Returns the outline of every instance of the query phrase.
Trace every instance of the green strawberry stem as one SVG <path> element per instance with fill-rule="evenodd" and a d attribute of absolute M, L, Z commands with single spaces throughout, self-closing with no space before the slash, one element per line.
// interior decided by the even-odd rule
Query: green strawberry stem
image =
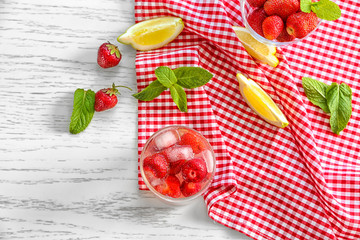
<path fill-rule="evenodd" d="M 117 46 L 113 44 L 108 41 L 108 44 L 105 46 L 110 50 L 110 54 L 113 55 L 115 52 L 116 57 L 119 58 L 121 57 L 120 52 Z"/>
<path fill-rule="evenodd" d="M 113 95 L 117 95 L 118 93 L 120 96 L 120 93 L 117 88 L 118 87 L 123 87 L 128 89 L 132 91 L 132 89 L 126 86 L 122 86 L 122 85 L 115 86 L 115 84 L 113 83 L 111 88 L 105 89 L 104 90 L 105 93 L 111 96 Z"/>
<path fill-rule="evenodd" d="M 126 86 L 120 85 L 117 86 L 113 85 L 113 88 L 121 87 L 129 89 L 131 91 L 133 90 L 131 88 Z"/>

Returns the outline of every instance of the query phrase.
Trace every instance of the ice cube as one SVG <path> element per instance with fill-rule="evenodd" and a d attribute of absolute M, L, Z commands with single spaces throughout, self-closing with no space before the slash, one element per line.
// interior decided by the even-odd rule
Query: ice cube
<path fill-rule="evenodd" d="M 210 150 L 205 150 L 195 155 L 195 158 L 200 158 L 204 159 L 205 163 L 206 161 L 207 171 L 210 172 L 208 173 L 213 172 L 214 164 L 213 156 Z"/>
<path fill-rule="evenodd" d="M 165 181 L 162 179 L 156 178 L 152 180 L 150 184 L 154 187 L 163 183 Z"/>
<path fill-rule="evenodd" d="M 168 158 L 170 162 L 174 162 L 180 160 L 189 160 L 193 158 L 194 157 L 194 153 L 191 147 L 189 146 L 174 146 L 174 147 L 166 149 L 165 152 L 165 153 Z"/>
<path fill-rule="evenodd" d="M 161 150 L 169 147 L 173 145 L 179 141 L 179 137 L 177 132 L 173 130 L 169 130 L 155 137 L 154 141 L 156 146 L 158 150 Z"/>

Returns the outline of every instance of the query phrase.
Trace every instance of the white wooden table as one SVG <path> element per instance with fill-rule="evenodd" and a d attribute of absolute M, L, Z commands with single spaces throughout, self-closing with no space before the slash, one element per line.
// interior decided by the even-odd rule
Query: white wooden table
<path fill-rule="evenodd" d="M 36 0 L 0 0 L 0 187 L 0 239 L 49 239 L 53 240 L 82 239 L 250 239 L 244 235 L 212 221 L 207 215 L 202 198 L 188 206 L 176 207 L 165 205 L 147 192 L 139 192 L 137 184 L 137 101 L 127 89 L 121 89 L 122 93 L 117 107 L 111 111 L 96 113 L 88 128 L 79 135 L 71 135 L 68 130 L 73 102 L 73 92 L 78 88 L 97 90 L 109 86 L 113 83 L 126 85 L 136 90 L 135 65 L 135 50 L 127 46 L 119 46 L 124 56 L 118 67 L 103 70 L 96 63 L 97 49 L 101 43 L 108 41 L 116 43 L 116 38 L 134 22 L 134 3 L 130 0 L 78 0 Z"/>

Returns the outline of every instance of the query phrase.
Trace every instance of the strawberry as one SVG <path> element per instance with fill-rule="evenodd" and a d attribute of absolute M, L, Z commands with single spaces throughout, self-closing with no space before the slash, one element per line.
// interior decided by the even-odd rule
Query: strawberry
<path fill-rule="evenodd" d="M 163 195 L 171 197 L 176 198 L 180 197 L 181 193 L 180 187 L 180 183 L 179 179 L 176 176 L 170 175 L 168 176 L 167 176 L 163 182 L 158 185 L 157 185 L 154 187 L 156 191 Z"/>
<path fill-rule="evenodd" d="M 276 39 L 277 41 L 282 42 L 289 42 L 294 40 L 296 38 L 293 36 L 288 34 L 287 30 L 286 32 L 286 27 L 284 27 L 282 31 L 278 37 Z"/>
<path fill-rule="evenodd" d="M 266 39 L 273 40 L 277 38 L 280 34 L 282 31 L 284 27 L 284 24 L 282 20 L 279 16 L 274 15 L 268 17 L 263 21 L 262 26 L 263 32 Z"/>
<path fill-rule="evenodd" d="M 160 153 L 156 153 L 144 159 L 143 166 L 145 174 L 149 180 L 153 179 L 154 177 L 158 178 L 162 178 L 165 177 L 168 172 L 169 168 L 169 164 L 167 158 L 163 155 Z"/>
<path fill-rule="evenodd" d="M 193 195 L 197 193 L 201 190 L 201 183 L 189 182 L 183 182 L 180 187 L 182 194 L 186 197 L 192 196 Z"/>
<path fill-rule="evenodd" d="M 116 87 L 124 87 L 126 86 L 115 86 L 115 84 L 113 82 L 112 88 L 102 89 L 97 92 L 96 91 L 95 98 L 95 106 L 94 104 L 95 111 L 99 112 L 107 110 L 112 108 L 117 105 L 118 100 L 116 95 L 120 93 L 119 92 Z M 125 88 L 127 88 L 131 90 L 131 89 L 127 87 Z"/>
<path fill-rule="evenodd" d="M 104 43 L 99 47 L 98 51 L 98 55 L 97 60 L 99 66 L 103 68 L 109 68 L 118 65 L 122 57 L 120 52 L 117 47 L 109 42 L 105 43 Z"/>
<path fill-rule="evenodd" d="M 316 28 L 318 23 L 318 19 L 315 13 L 313 12 L 308 13 L 302 12 L 297 12 L 288 17 L 287 21 L 286 22 L 286 29 L 289 35 L 291 35 L 297 38 L 303 38 Z"/>
<path fill-rule="evenodd" d="M 272 15 L 277 15 L 281 17 L 285 22 L 287 18 L 287 17 L 294 13 L 296 13 L 300 8 L 300 1 L 298 0 L 267 0 L 264 5 L 264 9 L 267 15 L 271 16 Z"/>
<path fill-rule="evenodd" d="M 204 141 L 202 139 L 200 135 L 194 132 L 188 132 L 181 136 L 181 141 L 180 139 L 179 145 L 186 145 L 190 146 L 195 154 L 197 154 L 206 149 L 206 145 Z"/>
<path fill-rule="evenodd" d="M 194 158 L 194 159 L 187 161 L 182 167 L 182 173 L 183 179 L 187 182 L 198 182 L 202 181 L 205 177 L 207 173 L 207 169 L 206 164 L 204 160 L 200 158 Z"/>
<path fill-rule="evenodd" d="M 247 2 L 251 5 L 249 6 L 256 7 L 262 7 L 267 0 L 247 0 Z"/>
<path fill-rule="evenodd" d="M 174 175 L 178 174 L 181 171 L 182 165 L 187 161 L 183 159 L 182 160 L 178 160 L 173 162 L 170 162 L 170 168 L 169 173 L 170 175 Z"/>
<path fill-rule="evenodd" d="M 267 16 L 263 8 L 259 8 L 257 9 L 256 9 L 252 12 L 250 14 L 247 19 L 248 23 L 253 30 L 261 36 L 264 37 L 264 35 L 262 29 L 262 23 L 265 19 Z"/>
<path fill-rule="evenodd" d="M 147 180 L 151 183 L 152 186 L 153 184 L 152 182 L 156 179 L 160 179 L 156 177 L 154 170 L 150 167 L 144 166 L 143 169 L 145 175 Z"/>

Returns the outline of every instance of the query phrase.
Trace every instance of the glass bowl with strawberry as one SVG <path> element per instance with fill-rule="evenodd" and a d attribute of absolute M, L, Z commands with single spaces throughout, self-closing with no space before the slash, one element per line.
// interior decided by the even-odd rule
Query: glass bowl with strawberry
<path fill-rule="evenodd" d="M 340 8 L 333 2 L 329 0 L 252 0 L 240 0 L 240 4 L 243 22 L 246 28 L 255 39 L 263 43 L 270 45 L 274 45 L 278 47 L 288 45 L 300 41 L 314 32 L 321 23 L 322 19 L 327 20 L 335 20 L 341 16 Z"/>
<path fill-rule="evenodd" d="M 216 166 L 214 153 L 211 146 L 205 137 L 195 130 L 184 126 L 173 125 L 163 128 L 154 133 L 147 141 L 140 156 L 140 170 L 142 178 L 148 188 L 158 198 L 168 203 L 178 205 L 187 203 L 202 195 L 210 185 L 214 175 Z"/>

